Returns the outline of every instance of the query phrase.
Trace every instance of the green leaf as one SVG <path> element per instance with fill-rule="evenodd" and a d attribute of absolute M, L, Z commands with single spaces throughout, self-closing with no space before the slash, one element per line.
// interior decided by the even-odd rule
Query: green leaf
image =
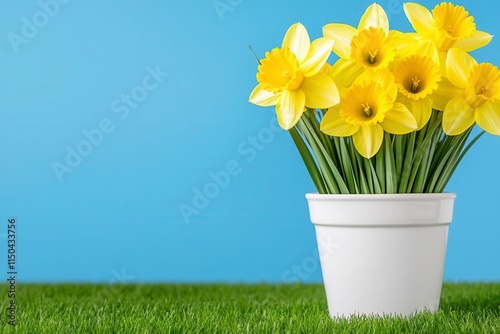
<path fill-rule="evenodd" d="M 392 135 L 385 132 L 382 146 L 377 154 L 371 159 L 367 159 L 360 155 L 355 148 L 351 137 L 341 138 L 328 136 L 320 131 L 320 123 L 325 111 L 308 109 L 290 132 L 296 146 L 319 193 L 347 194 L 364 193 L 377 194 L 381 193 L 442 192 L 465 155 L 484 133 L 479 133 L 473 140 L 468 143 L 472 128 L 457 136 L 446 136 L 442 129 L 442 113 L 434 110 L 428 123 L 421 130 L 404 135 Z"/>
<path fill-rule="evenodd" d="M 462 134 L 456 139 L 459 139 L 456 145 L 456 149 L 452 153 L 450 160 L 443 172 L 435 188 L 435 192 L 443 192 L 446 186 L 459 164 L 466 154 L 470 149 L 482 136 L 485 132 L 483 131 L 478 134 L 466 147 L 465 149 L 463 148 L 469 136 L 473 129 L 473 126 Z"/>
<path fill-rule="evenodd" d="M 396 174 L 396 180 L 397 178 L 396 184 L 398 185 L 401 181 L 402 174 L 403 170 L 405 154 L 406 152 L 405 147 L 406 139 L 409 137 L 406 135 L 395 135 L 394 138 L 394 155 Z"/>
<path fill-rule="evenodd" d="M 390 134 L 386 133 L 385 134 L 383 146 L 385 160 L 385 164 L 386 188 L 386 193 L 391 194 L 397 193 L 397 179 L 395 161 L 393 153 Z"/>
<path fill-rule="evenodd" d="M 317 189 L 320 194 L 326 194 L 327 192 L 325 184 L 323 179 L 314 159 L 309 150 L 306 144 L 304 143 L 303 138 L 295 127 L 289 130 L 289 131 L 295 144 L 297 148 L 314 183 Z"/>
<path fill-rule="evenodd" d="M 422 168 L 425 168 L 427 161 L 425 157 L 429 155 L 431 149 L 432 139 L 434 135 L 434 132 L 438 130 L 441 126 L 441 121 L 438 120 L 434 121 L 431 120 L 423 129 L 419 131 L 417 140 L 416 141 L 416 150 L 414 159 L 411 168 L 411 173 L 407 188 L 408 193 L 412 192 L 416 193 L 422 191 L 425 180 L 421 178 L 417 179 L 417 176 L 421 167 L 422 162 L 424 162 Z M 425 174 L 425 170 L 423 173 Z"/>
<path fill-rule="evenodd" d="M 343 175 L 344 175 L 346 179 L 347 185 L 349 187 L 350 193 L 359 193 L 359 189 L 357 179 L 354 171 L 354 167 L 351 159 L 351 155 L 345 143 L 344 138 L 340 138 L 340 153 L 341 159 L 340 159 L 343 171 Z"/>
<path fill-rule="evenodd" d="M 314 130 L 307 117 L 302 117 L 297 124 L 299 126 L 299 130 L 304 134 L 310 145 L 318 161 L 319 168 L 325 179 L 327 187 L 333 193 L 349 194 L 349 191 L 345 183 L 338 170 L 329 156 L 326 150 L 323 146 L 317 134 Z"/>
<path fill-rule="evenodd" d="M 376 170 L 376 175 L 378 179 L 381 188 L 381 192 L 386 194 L 386 178 L 385 171 L 386 173 L 385 166 L 385 149 L 382 147 L 373 159 L 375 160 Z"/>
<path fill-rule="evenodd" d="M 360 167 L 360 173 L 363 166 L 364 176 L 365 174 L 366 178 L 367 185 L 371 194 L 375 193 L 375 189 L 374 184 L 370 161 L 362 156 L 358 153 L 356 156 Z"/>
<path fill-rule="evenodd" d="M 408 192 L 408 185 L 412 169 L 413 164 L 415 147 L 416 141 L 416 131 L 404 136 L 408 136 L 406 148 L 406 153 L 404 161 L 404 165 L 402 173 L 398 193 L 404 193 Z"/>

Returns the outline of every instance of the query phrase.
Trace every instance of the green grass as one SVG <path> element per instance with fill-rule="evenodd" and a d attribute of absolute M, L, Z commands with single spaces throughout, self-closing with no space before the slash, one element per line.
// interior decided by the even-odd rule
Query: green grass
<path fill-rule="evenodd" d="M 328 315 L 323 285 L 76 285 L 18 285 L 16 300 L 18 306 L 16 328 L 6 324 L 8 300 L 6 285 L 1 286 L 1 333 L 58 333 L 252 333 L 448 333 L 500 333 L 500 284 L 444 284 L 440 310 L 434 314 L 422 314 L 409 319 L 393 318 L 356 318 L 349 321 L 344 320 L 332 321 Z"/>

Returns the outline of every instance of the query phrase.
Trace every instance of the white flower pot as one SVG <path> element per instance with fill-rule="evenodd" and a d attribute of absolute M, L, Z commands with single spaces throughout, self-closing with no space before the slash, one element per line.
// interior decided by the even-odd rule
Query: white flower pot
<path fill-rule="evenodd" d="M 323 276 L 330 316 L 334 318 L 355 315 L 400 315 L 407 316 L 426 310 L 434 313 L 439 307 L 447 243 L 448 227 L 452 220 L 453 208 L 455 194 L 436 194 L 329 195 L 319 194 L 307 194 L 311 220 L 315 226 Z"/>

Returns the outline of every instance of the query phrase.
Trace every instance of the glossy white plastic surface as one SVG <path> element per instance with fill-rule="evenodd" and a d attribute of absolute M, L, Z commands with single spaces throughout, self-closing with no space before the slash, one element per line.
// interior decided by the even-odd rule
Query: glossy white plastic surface
<path fill-rule="evenodd" d="M 448 227 L 452 219 L 455 194 L 439 194 L 354 195 L 337 195 L 307 194 L 311 220 L 315 226 L 329 311 L 332 318 L 363 314 L 370 315 L 399 315 L 408 316 L 424 310 L 435 312 L 439 306 L 447 243 Z"/>

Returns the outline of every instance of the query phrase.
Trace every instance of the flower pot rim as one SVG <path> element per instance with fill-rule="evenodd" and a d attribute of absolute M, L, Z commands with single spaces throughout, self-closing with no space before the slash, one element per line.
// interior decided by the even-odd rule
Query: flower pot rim
<path fill-rule="evenodd" d="M 453 199 L 457 197 L 456 193 L 445 192 L 443 193 L 408 193 L 386 194 L 328 194 L 310 193 L 306 193 L 305 197 L 309 200 L 325 200 L 348 201 L 357 200 L 361 201 L 366 200 L 378 200 L 382 201 L 387 200 L 429 200 L 436 199 L 434 200 Z"/>

